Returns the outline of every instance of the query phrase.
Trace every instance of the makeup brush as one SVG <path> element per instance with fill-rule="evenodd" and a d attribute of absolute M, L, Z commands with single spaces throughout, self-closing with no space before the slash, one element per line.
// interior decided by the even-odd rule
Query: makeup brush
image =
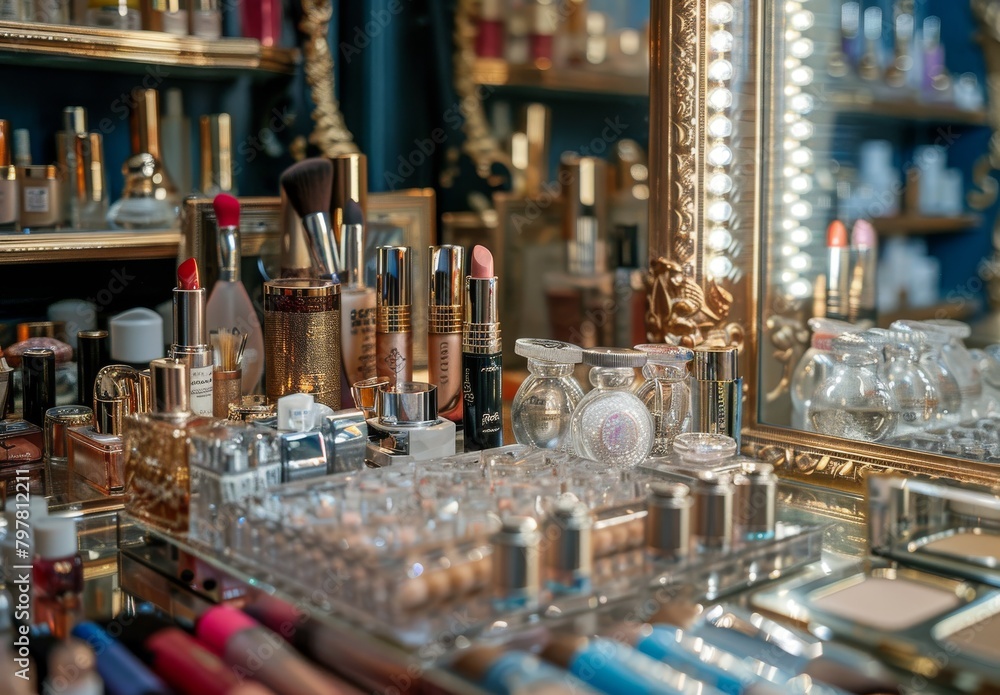
<path fill-rule="evenodd" d="M 280 183 L 290 203 L 301 219 L 308 239 L 313 263 L 320 276 L 338 281 L 337 269 L 341 265 L 329 214 L 333 181 L 333 166 L 327 158 L 307 158 L 288 168 L 281 176 Z"/>
<path fill-rule="evenodd" d="M 344 277 L 344 274 L 357 273 L 357 269 L 363 268 L 363 262 L 358 256 L 363 254 L 364 225 L 365 221 L 361 206 L 355 200 L 348 200 L 344 208 L 343 221 L 340 232 L 338 254 L 338 271 L 341 275 L 341 280 L 356 285 L 364 281 L 362 277 Z"/>
<path fill-rule="evenodd" d="M 263 333 L 254 305 L 241 279 L 241 241 L 239 224 L 241 211 L 239 199 L 227 194 L 219 194 L 214 198 L 213 203 L 217 224 L 217 249 L 219 265 L 219 276 L 210 293 L 206 307 L 207 325 L 210 332 L 235 325 L 242 333 L 249 348 L 244 355 L 241 391 L 248 394 L 255 392 L 263 374 L 263 358 L 264 354 Z"/>
<path fill-rule="evenodd" d="M 213 389 L 213 416 L 219 418 L 228 418 L 229 404 L 239 403 L 241 399 L 242 366 L 248 335 L 237 328 L 220 328 L 211 332 L 210 339 L 214 354 Z"/>

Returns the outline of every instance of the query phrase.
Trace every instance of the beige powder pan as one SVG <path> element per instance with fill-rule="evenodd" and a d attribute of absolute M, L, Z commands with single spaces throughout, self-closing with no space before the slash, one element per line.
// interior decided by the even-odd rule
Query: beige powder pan
<path fill-rule="evenodd" d="M 991 567 L 996 567 L 1000 562 L 1000 535 L 975 529 L 973 530 L 962 530 L 955 533 L 941 536 L 920 544 L 917 549 L 922 552 L 951 556 L 964 560 L 978 563 Z"/>
<path fill-rule="evenodd" d="M 815 608 L 847 620 L 886 631 L 904 630 L 943 614 L 960 606 L 964 602 L 953 592 L 943 588 L 905 579 L 867 576 L 848 580 L 814 593 L 810 602 Z"/>
<path fill-rule="evenodd" d="M 967 655 L 972 656 L 994 666 L 1000 662 L 1000 596 L 964 611 L 944 621 L 934 629 L 935 640 L 947 646 L 954 648 Z"/>

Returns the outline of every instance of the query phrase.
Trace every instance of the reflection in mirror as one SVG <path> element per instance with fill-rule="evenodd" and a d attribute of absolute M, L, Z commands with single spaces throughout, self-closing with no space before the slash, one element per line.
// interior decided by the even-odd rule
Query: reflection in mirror
<path fill-rule="evenodd" d="M 762 218 L 761 326 L 759 410 L 761 423 L 987 462 L 1000 462 L 1000 322 L 992 233 L 996 220 L 996 183 L 991 178 L 989 111 L 984 87 L 1000 49 L 989 3 L 898 0 L 890 4 L 848 0 L 795 0 L 772 4 L 765 14 L 765 105 L 764 184 Z"/>

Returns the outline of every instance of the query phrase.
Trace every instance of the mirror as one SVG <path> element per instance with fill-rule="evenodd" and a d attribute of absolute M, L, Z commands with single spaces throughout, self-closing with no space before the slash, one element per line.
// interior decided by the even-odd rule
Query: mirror
<path fill-rule="evenodd" d="M 748 385 L 744 416 L 744 452 L 773 462 L 786 475 L 816 483 L 860 490 L 865 476 L 876 471 L 922 472 L 984 483 L 996 480 L 995 363 L 987 346 L 1000 340 L 1000 321 L 991 314 L 997 298 L 993 234 L 997 213 L 993 132 L 1000 114 L 989 111 L 1000 95 L 986 93 L 1000 65 L 996 3 L 884 2 L 841 0 L 794 0 L 764 3 L 713 1 L 706 4 L 654 2 L 652 23 L 650 173 L 651 180 L 649 337 L 692 344 L 716 342 L 741 346 L 742 373 Z M 851 352 L 847 375 L 833 369 L 823 411 L 810 421 L 800 409 L 793 424 L 791 385 L 795 371 L 814 338 L 808 319 L 830 314 L 878 328 L 900 321 L 957 320 L 970 324 L 968 335 L 903 323 L 907 333 L 853 335 L 837 341 L 838 356 Z M 938 350 L 947 355 L 955 390 L 971 392 L 968 376 L 978 371 L 982 381 L 973 407 L 960 398 L 943 419 L 907 419 L 875 380 L 889 343 L 893 356 L 915 362 L 933 383 L 924 355 Z M 835 218 L 846 223 L 830 235 L 837 253 L 827 247 L 828 227 Z M 937 405 L 924 390 L 920 414 Z"/>
<path fill-rule="evenodd" d="M 1000 438 L 995 437 L 998 405 L 995 376 L 1000 366 L 988 346 L 1000 341 L 999 325 L 990 307 L 996 188 L 986 156 L 992 132 L 986 107 L 987 60 L 996 40 L 979 30 L 976 5 L 898 0 L 890 4 L 839 0 L 794 0 L 766 9 L 763 42 L 770 47 L 764 78 L 764 126 L 773 135 L 763 143 L 762 237 L 760 386 L 758 391 L 760 422 L 864 442 L 879 443 L 990 463 L 1000 462 Z M 849 338 L 833 337 L 869 327 Z"/>

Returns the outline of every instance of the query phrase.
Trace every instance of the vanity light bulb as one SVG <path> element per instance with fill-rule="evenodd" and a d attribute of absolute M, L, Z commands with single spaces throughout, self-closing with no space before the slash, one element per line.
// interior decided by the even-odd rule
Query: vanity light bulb
<path fill-rule="evenodd" d="M 716 252 L 722 252 L 729 248 L 732 243 L 732 235 L 727 229 L 721 227 L 710 230 L 708 237 L 708 244 L 710 249 Z"/>
<path fill-rule="evenodd" d="M 802 37 L 801 36 L 801 33 L 792 29 L 788 29 L 785 33 L 785 43 L 790 44 Z"/>
<path fill-rule="evenodd" d="M 786 57 L 784 62 L 784 66 L 786 70 L 790 70 L 798 67 L 801 65 L 801 61 L 794 57 Z"/>
<path fill-rule="evenodd" d="M 712 4 L 709 10 L 708 16 L 711 22 L 718 24 L 727 24 L 733 20 L 735 12 L 732 4 L 728 2 L 717 2 Z"/>
<path fill-rule="evenodd" d="M 800 278 L 792 271 L 790 270 L 785 270 L 781 272 L 780 277 L 781 283 L 786 286 Z"/>
<path fill-rule="evenodd" d="M 708 125 L 708 132 L 712 137 L 723 138 L 730 136 L 732 133 L 732 122 L 726 117 L 722 115 L 716 115 L 709 120 Z"/>
<path fill-rule="evenodd" d="M 812 214 L 812 208 L 810 203 L 806 201 L 800 200 L 791 205 L 789 208 L 789 214 L 793 217 L 800 220 L 809 218 Z"/>
<path fill-rule="evenodd" d="M 792 204 L 798 201 L 799 197 L 795 193 L 787 191 L 782 194 L 782 203 L 787 206 Z"/>
<path fill-rule="evenodd" d="M 733 210 L 731 204 L 724 200 L 719 200 L 709 204 L 706 215 L 710 221 L 720 223 L 728 221 L 732 214 Z"/>
<path fill-rule="evenodd" d="M 733 36 L 730 32 L 723 30 L 713 31 L 709 39 L 710 46 L 713 50 L 724 53 L 732 51 L 734 40 Z"/>
<path fill-rule="evenodd" d="M 812 233 L 807 227 L 799 227 L 790 232 L 789 239 L 791 243 L 799 247 L 806 247 L 812 242 Z"/>
<path fill-rule="evenodd" d="M 800 147 L 801 143 L 797 139 L 787 138 L 783 142 L 783 147 L 785 151 L 792 151 Z"/>
<path fill-rule="evenodd" d="M 812 123 L 805 120 L 798 120 L 790 125 L 789 131 L 790 135 L 798 140 L 806 140 L 810 138 L 814 131 Z"/>
<path fill-rule="evenodd" d="M 813 80 L 813 70 L 807 66 L 800 66 L 790 71 L 789 78 L 795 85 L 802 86 L 810 84 Z"/>
<path fill-rule="evenodd" d="M 728 166 L 732 161 L 732 152 L 730 148 L 725 145 L 717 145 L 710 150 L 708 154 L 708 161 L 710 165 L 718 167 Z"/>
<path fill-rule="evenodd" d="M 806 114 L 812 111 L 814 107 L 814 100 L 811 95 L 803 93 L 799 93 L 790 98 L 789 104 L 793 110 L 800 114 Z"/>
<path fill-rule="evenodd" d="M 733 269 L 733 264 L 731 260 L 724 256 L 716 256 L 709 261 L 708 266 L 709 273 L 716 278 L 723 278 L 729 276 Z"/>
<path fill-rule="evenodd" d="M 788 49 L 790 54 L 795 57 L 801 59 L 807 58 L 813 54 L 814 46 L 812 40 L 805 38 L 799 38 L 791 42 Z"/>
<path fill-rule="evenodd" d="M 730 192 L 733 187 L 733 182 L 730 176 L 724 173 L 717 173 L 710 176 L 707 183 L 707 187 L 709 192 L 715 195 L 724 195 Z"/>
<path fill-rule="evenodd" d="M 790 231 L 796 228 L 799 224 L 798 220 L 790 219 L 785 219 L 781 221 L 782 229 L 786 231 Z"/>
<path fill-rule="evenodd" d="M 721 88 L 717 88 L 710 91 L 708 97 L 709 105 L 716 110 L 723 110 L 732 105 L 732 94 L 729 89 Z"/>
<path fill-rule="evenodd" d="M 718 59 L 710 62 L 708 69 L 708 75 L 711 80 L 716 81 L 726 81 L 732 78 L 733 74 L 733 67 L 730 61 L 723 59 Z"/>
<path fill-rule="evenodd" d="M 784 7 L 786 14 L 791 14 L 796 12 L 802 9 L 801 3 L 790 0 L 785 3 Z"/>
<path fill-rule="evenodd" d="M 807 148 L 800 148 L 790 153 L 790 161 L 796 166 L 801 167 L 805 167 L 810 165 L 812 161 L 812 152 Z"/>
<path fill-rule="evenodd" d="M 802 278 L 798 278 L 787 284 L 789 292 L 794 298 L 804 298 L 810 295 L 811 287 L 810 283 Z"/>
<path fill-rule="evenodd" d="M 781 256 L 785 258 L 790 258 L 799 253 L 800 251 L 799 247 L 794 245 L 788 244 L 783 244 L 780 249 Z"/>
<path fill-rule="evenodd" d="M 786 165 L 782 171 L 783 175 L 787 180 L 799 174 L 801 169 L 790 165 Z"/>
<path fill-rule="evenodd" d="M 789 180 L 789 187 L 796 193 L 808 193 L 812 188 L 812 182 L 810 177 L 805 175 L 798 175 Z"/>
<path fill-rule="evenodd" d="M 789 257 L 789 267 L 794 270 L 800 272 L 807 271 L 811 266 L 811 260 L 808 255 L 801 253 Z"/>
<path fill-rule="evenodd" d="M 790 23 L 791 27 L 799 31 L 804 31 L 812 27 L 814 23 L 814 16 L 809 10 L 800 10 L 791 14 Z"/>

